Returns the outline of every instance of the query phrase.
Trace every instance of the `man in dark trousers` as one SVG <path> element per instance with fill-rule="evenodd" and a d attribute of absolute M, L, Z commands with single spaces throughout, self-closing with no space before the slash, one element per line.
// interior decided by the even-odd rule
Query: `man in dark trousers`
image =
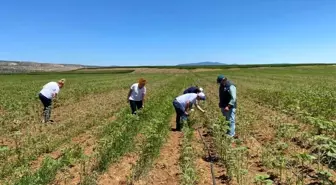
<path fill-rule="evenodd" d="M 229 123 L 229 129 L 227 133 L 229 136 L 234 137 L 235 135 L 235 116 L 237 105 L 236 86 L 223 75 L 219 75 L 217 78 L 217 83 L 220 84 L 219 87 L 219 106 L 223 115 Z"/>
<path fill-rule="evenodd" d="M 196 101 L 205 100 L 205 94 L 202 92 L 198 93 L 189 93 L 181 95 L 175 98 L 174 102 L 173 100 L 173 105 L 175 109 L 176 113 L 176 131 L 181 131 L 182 126 L 181 121 L 186 121 L 188 118 L 189 114 L 188 112 L 191 108 L 193 104 L 196 104 Z"/>
<path fill-rule="evenodd" d="M 184 90 L 183 94 L 193 93 L 197 94 L 203 92 L 203 88 L 196 86 L 192 86 L 190 87 L 185 90 Z M 199 104 L 199 103 L 198 99 L 195 104 L 198 109 L 202 112 L 204 113 L 206 111 L 202 109 Z M 191 107 L 191 109 L 189 110 L 193 111 L 195 110 Z"/>

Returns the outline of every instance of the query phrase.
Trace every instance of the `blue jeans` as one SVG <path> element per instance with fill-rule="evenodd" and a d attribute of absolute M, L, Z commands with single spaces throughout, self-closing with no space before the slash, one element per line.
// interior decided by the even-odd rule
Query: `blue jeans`
<path fill-rule="evenodd" d="M 185 109 L 180 103 L 175 100 L 173 102 L 174 109 L 175 107 L 176 115 L 176 130 L 180 131 L 182 126 L 181 125 L 181 120 L 187 120 L 187 115 L 185 113 Z"/>
<path fill-rule="evenodd" d="M 222 115 L 226 117 L 226 121 L 229 121 L 229 129 L 227 133 L 229 135 L 232 137 L 235 135 L 235 118 L 236 108 L 230 108 L 229 111 L 224 111 L 224 108 L 221 108 Z"/>

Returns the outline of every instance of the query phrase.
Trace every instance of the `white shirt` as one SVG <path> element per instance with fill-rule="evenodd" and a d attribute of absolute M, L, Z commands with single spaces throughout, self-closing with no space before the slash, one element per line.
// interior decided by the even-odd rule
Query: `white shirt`
<path fill-rule="evenodd" d="M 142 101 L 143 97 L 146 93 L 146 87 L 141 88 L 141 90 L 138 86 L 138 83 L 136 83 L 132 85 L 130 89 L 132 90 L 130 91 L 132 91 L 130 96 L 129 99 L 129 100 L 138 101 Z"/>
<path fill-rule="evenodd" d="M 195 93 L 188 93 L 177 97 L 176 99 L 185 109 L 186 107 L 186 105 L 188 101 L 193 104 L 197 103 L 196 102 L 197 94 Z"/>
<path fill-rule="evenodd" d="M 42 95 L 49 99 L 52 99 L 53 98 L 53 94 L 55 94 L 59 93 L 60 88 L 59 87 L 57 82 L 51 82 L 47 83 L 47 84 L 43 86 L 43 88 L 40 92 Z"/>

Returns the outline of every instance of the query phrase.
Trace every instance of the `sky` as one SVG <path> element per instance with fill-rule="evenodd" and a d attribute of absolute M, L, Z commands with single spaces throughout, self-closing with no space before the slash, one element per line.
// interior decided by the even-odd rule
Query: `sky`
<path fill-rule="evenodd" d="M 184 63 L 211 61 L 229 64 L 295 63 L 336 63 L 336 0 L 59 0 L 55 1 L 37 0 L 2 0 L 0 7 L 0 60 L 14 60 L 108 66 L 109 65 L 174 65 Z"/>

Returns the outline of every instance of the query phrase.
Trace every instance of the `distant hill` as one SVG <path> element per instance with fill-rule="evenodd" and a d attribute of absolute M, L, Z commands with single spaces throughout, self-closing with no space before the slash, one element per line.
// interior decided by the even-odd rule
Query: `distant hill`
<path fill-rule="evenodd" d="M 41 72 L 56 71 L 54 72 L 67 71 L 74 70 L 86 67 L 87 66 L 72 64 L 60 64 L 42 63 L 23 61 L 10 61 L 0 60 L 0 73 L 17 73 L 36 72 Z"/>
<path fill-rule="evenodd" d="M 207 61 L 205 62 L 191 63 L 181 64 L 176 65 L 178 66 L 213 66 L 226 65 L 226 64 L 218 62 L 214 62 Z"/>

